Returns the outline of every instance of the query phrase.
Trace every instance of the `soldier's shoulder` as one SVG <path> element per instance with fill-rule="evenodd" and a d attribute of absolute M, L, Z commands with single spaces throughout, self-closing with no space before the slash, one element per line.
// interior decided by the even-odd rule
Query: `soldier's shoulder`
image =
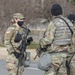
<path fill-rule="evenodd" d="M 68 18 L 64 18 L 67 23 L 71 26 L 73 26 L 73 24 Z"/>
<path fill-rule="evenodd" d="M 17 27 L 14 25 L 10 25 L 8 28 L 8 30 L 13 30 Z"/>
<path fill-rule="evenodd" d="M 15 30 L 15 26 L 9 26 L 6 31 L 6 33 L 10 33 Z"/>
<path fill-rule="evenodd" d="M 53 29 L 57 26 L 55 26 L 55 22 L 53 21 L 51 21 L 48 26 L 48 29 Z"/>

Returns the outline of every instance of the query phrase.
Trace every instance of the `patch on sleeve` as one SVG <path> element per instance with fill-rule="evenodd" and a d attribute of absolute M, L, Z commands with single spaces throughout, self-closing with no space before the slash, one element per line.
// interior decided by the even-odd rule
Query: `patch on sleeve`
<path fill-rule="evenodd" d="M 14 31 L 14 29 L 12 28 L 8 28 L 5 34 L 5 38 L 8 39 L 10 39 Z"/>

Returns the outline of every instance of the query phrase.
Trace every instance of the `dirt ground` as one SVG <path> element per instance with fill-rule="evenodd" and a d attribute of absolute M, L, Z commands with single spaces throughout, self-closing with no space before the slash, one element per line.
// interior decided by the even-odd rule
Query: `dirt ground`
<path fill-rule="evenodd" d="M 6 48 L 2 47 L 0 47 L 0 60 L 5 60 L 7 56 L 8 52 L 7 52 Z M 28 50 L 26 51 L 31 53 L 31 60 L 34 60 L 35 55 L 36 57 L 36 53 L 35 49 L 26 49 Z M 37 56 L 37 58 L 36 61 L 38 58 Z"/>

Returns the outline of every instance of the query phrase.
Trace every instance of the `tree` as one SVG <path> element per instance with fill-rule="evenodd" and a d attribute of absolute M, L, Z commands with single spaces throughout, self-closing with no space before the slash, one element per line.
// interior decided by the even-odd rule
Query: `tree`
<path fill-rule="evenodd" d="M 71 0 L 71 2 L 74 6 L 75 4 L 75 0 Z"/>

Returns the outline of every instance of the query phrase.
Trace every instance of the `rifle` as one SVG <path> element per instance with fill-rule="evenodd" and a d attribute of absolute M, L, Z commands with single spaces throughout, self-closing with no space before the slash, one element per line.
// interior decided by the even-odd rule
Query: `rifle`
<path fill-rule="evenodd" d="M 21 54 L 19 58 L 20 59 L 22 59 L 24 54 L 25 51 L 26 53 L 27 41 L 27 36 L 29 35 L 30 31 L 29 29 L 22 27 L 24 28 L 26 32 L 20 45 L 18 48 L 19 49 Z"/>
<path fill-rule="evenodd" d="M 18 59 L 20 61 L 18 63 L 17 74 L 18 75 L 18 72 L 20 64 L 22 64 L 22 62 L 21 61 L 24 56 L 24 52 L 26 52 L 26 49 L 27 45 L 30 45 L 28 44 L 29 43 L 34 40 L 30 37 L 30 39 L 28 39 L 28 42 L 27 44 L 27 37 L 29 35 L 30 31 L 28 28 L 21 27 L 24 28 L 25 32 L 26 32 L 20 45 L 18 48 L 20 51 L 20 55 Z"/>
<path fill-rule="evenodd" d="M 41 45 L 40 47 L 36 49 L 37 54 L 36 55 L 34 58 L 34 61 L 38 55 L 39 58 L 41 54 L 41 53 L 46 51 L 46 48 L 41 48 Z"/>
<path fill-rule="evenodd" d="M 39 51 L 37 47 L 36 51 L 37 53 L 35 57 L 34 56 L 34 61 L 38 55 L 40 58 L 39 54 L 41 53 L 41 51 L 40 49 Z"/>

